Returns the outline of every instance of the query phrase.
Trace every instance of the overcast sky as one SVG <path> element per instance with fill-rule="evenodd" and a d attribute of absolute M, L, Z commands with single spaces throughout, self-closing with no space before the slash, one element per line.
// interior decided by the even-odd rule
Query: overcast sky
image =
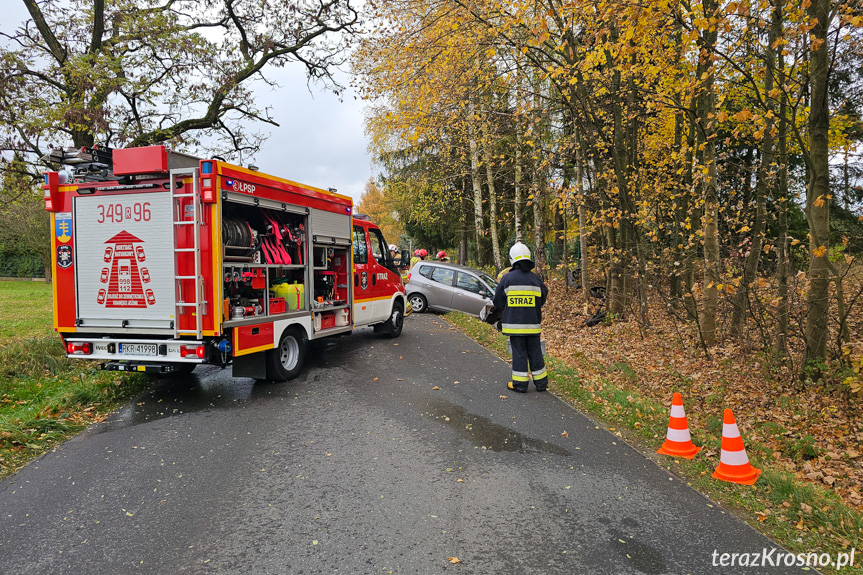
<path fill-rule="evenodd" d="M 315 86 L 310 94 L 302 64 L 297 63 L 283 68 L 271 68 L 266 71 L 267 77 L 277 82 L 281 87 L 275 91 L 261 82 L 256 92 L 258 108 L 272 107 L 271 115 L 280 127 L 260 123 L 247 125 L 250 131 L 258 130 L 270 136 L 254 160 L 260 171 L 320 188 L 336 188 L 339 193 L 351 196 L 357 204 L 366 182 L 373 175 L 371 160 L 366 151 L 366 143 L 363 132 L 363 104 L 349 88 L 345 91 L 341 103 L 338 97 Z M 10 33 L 30 16 L 21 0 L 3 0 L 4 16 L 0 29 Z M 339 82 L 347 87 L 348 77 L 343 74 Z"/>
<path fill-rule="evenodd" d="M 334 94 L 313 88 L 313 95 L 307 89 L 303 66 L 297 65 L 273 70 L 267 75 L 278 82 L 282 88 L 275 91 L 257 89 L 258 106 L 271 106 L 273 119 L 281 126 L 260 125 L 261 131 L 272 133 L 255 159 L 255 163 L 261 171 L 325 189 L 333 187 L 340 193 L 352 196 L 357 204 L 366 183 L 373 174 L 363 129 L 363 104 L 349 88 L 344 94 L 342 103 Z M 341 83 L 347 86 L 347 79 L 344 75 Z"/>

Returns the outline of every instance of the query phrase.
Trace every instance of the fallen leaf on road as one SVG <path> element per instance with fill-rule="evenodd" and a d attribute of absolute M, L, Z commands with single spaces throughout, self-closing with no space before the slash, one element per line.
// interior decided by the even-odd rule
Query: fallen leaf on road
<path fill-rule="evenodd" d="M 563 437 L 568 437 L 568 433 L 565 431 L 563 431 L 561 435 Z"/>
<path fill-rule="evenodd" d="M 460 563 L 460 559 L 456 557 L 449 557 L 448 559 L 450 563 L 455 564 Z"/>
<path fill-rule="evenodd" d="M 439 390 L 441 389 L 437 386 L 435 386 L 431 389 L 434 390 Z"/>
<path fill-rule="evenodd" d="M 507 395 L 501 395 L 499 396 L 501 400 L 505 400 L 509 398 L 508 397 Z"/>
<path fill-rule="evenodd" d="M 379 378 L 376 377 L 372 380 L 376 382 L 377 382 Z"/>

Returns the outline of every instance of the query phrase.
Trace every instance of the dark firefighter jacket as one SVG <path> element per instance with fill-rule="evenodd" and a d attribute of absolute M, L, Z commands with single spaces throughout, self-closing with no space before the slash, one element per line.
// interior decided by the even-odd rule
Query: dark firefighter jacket
<path fill-rule="evenodd" d="M 504 275 L 494 294 L 493 303 L 496 308 L 503 310 L 501 320 L 502 334 L 507 335 L 529 335 L 540 334 L 541 313 L 540 309 L 545 301 L 548 291 L 541 279 L 534 273 L 516 268 Z"/>

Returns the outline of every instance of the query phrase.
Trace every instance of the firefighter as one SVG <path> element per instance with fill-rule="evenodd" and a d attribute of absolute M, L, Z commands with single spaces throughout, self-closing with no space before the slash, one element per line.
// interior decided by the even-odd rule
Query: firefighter
<path fill-rule="evenodd" d="M 444 262 L 448 262 L 449 260 L 445 251 L 442 250 L 437 253 L 437 257 L 438 261 Z"/>
<path fill-rule="evenodd" d="M 418 249 L 414 251 L 414 256 L 410 262 L 410 269 L 412 269 L 417 262 L 425 260 L 425 259 L 428 254 L 427 250 L 423 249 Z"/>
<path fill-rule="evenodd" d="M 502 310 L 501 329 L 503 334 L 509 336 L 512 349 L 512 380 L 507 385 L 508 389 L 521 393 L 527 393 L 529 382 L 532 376 L 537 392 L 547 390 L 548 379 L 541 348 L 541 308 L 545 302 L 548 290 L 539 276 L 531 272 L 534 266 L 529 249 L 524 243 L 518 242 L 510 249 L 511 272 L 505 274 L 496 289 L 493 299 L 494 308 Z"/>

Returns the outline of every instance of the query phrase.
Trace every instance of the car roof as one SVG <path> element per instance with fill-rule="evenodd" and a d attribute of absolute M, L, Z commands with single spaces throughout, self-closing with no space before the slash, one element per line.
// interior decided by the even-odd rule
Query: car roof
<path fill-rule="evenodd" d="M 449 268 L 462 271 L 470 272 L 476 274 L 491 275 L 486 272 L 468 266 L 446 262 L 432 261 L 420 261 L 419 264 L 424 266 L 425 264 Z"/>

